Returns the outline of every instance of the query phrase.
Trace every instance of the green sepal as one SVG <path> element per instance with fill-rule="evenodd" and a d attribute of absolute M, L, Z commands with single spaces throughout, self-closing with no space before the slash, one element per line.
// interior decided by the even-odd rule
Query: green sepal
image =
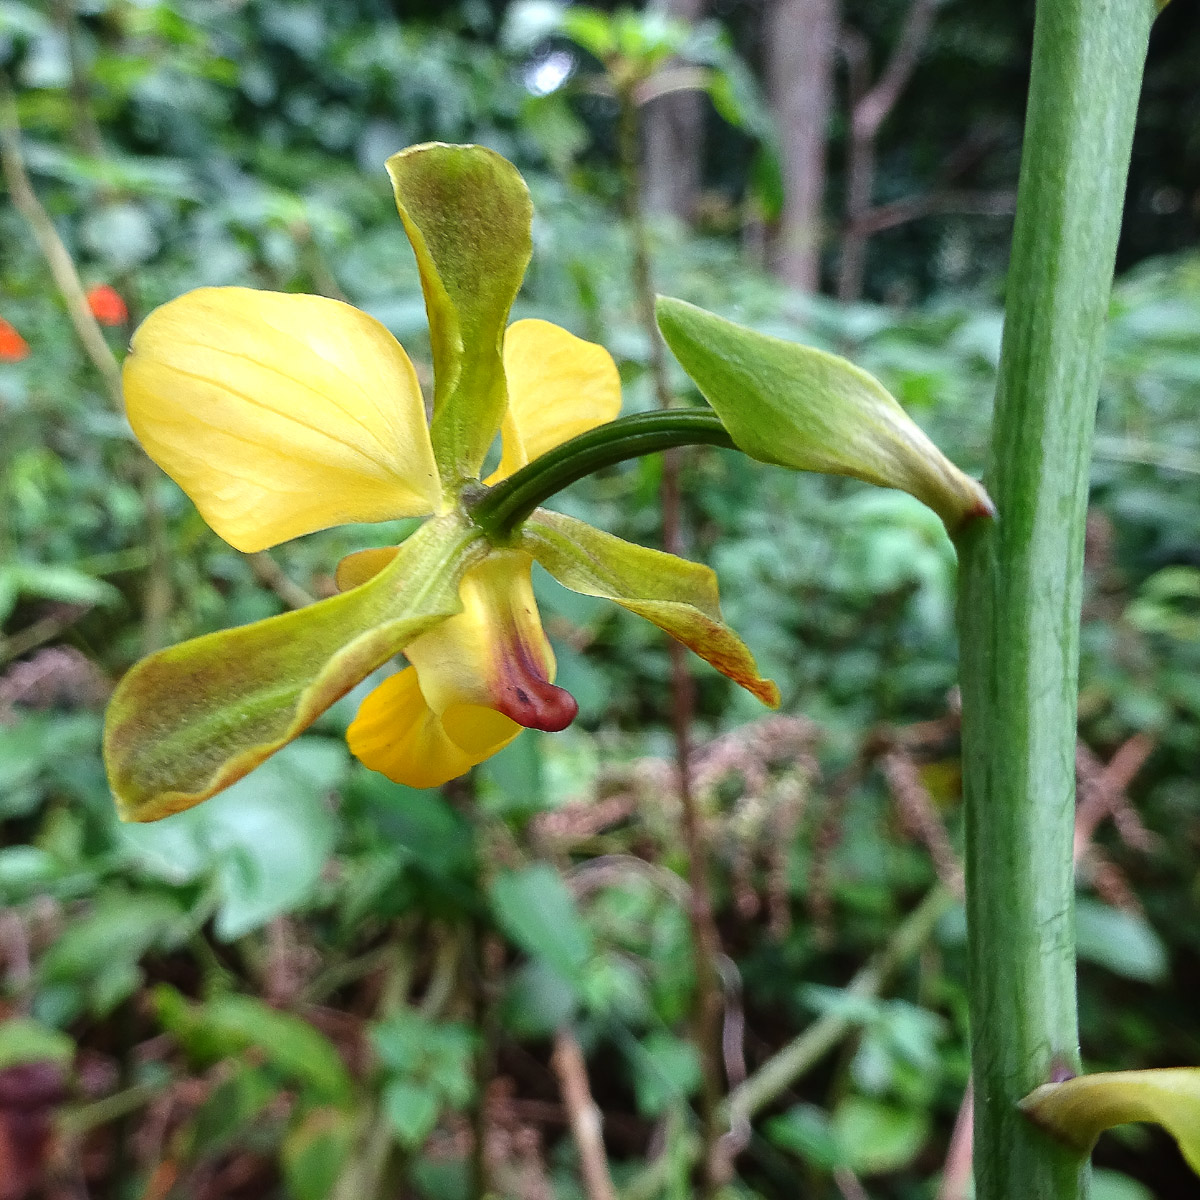
<path fill-rule="evenodd" d="M 567 516 L 539 508 L 523 526 L 519 544 L 559 582 L 570 589 L 583 594 L 610 599 L 660 627 L 770 707 L 779 707 L 779 687 L 760 676 L 752 653 L 721 617 L 716 574 L 708 567 L 663 552 L 632 544 Z"/>
<path fill-rule="evenodd" d="M 507 401 L 502 358 L 503 337 L 510 310 L 531 256 L 532 202 L 518 169 L 498 154 L 482 146 L 430 143 L 407 148 L 386 161 L 399 212 L 417 260 L 429 323 L 434 371 L 434 400 L 431 437 L 443 484 L 450 489 L 477 475 L 501 424 Z"/>
<path fill-rule="evenodd" d="M 1161 1125 L 1175 1138 L 1188 1165 L 1200 1176 L 1200 1068 L 1172 1068 L 1151 1070 L 1091 1074 L 1041 1086 L 1019 1103 L 1025 1114 L 1057 1138 L 1081 1151 L 1090 1151 L 1100 1133 L 1113 1126 L 1133 1122 L 1149 1122 Z"/>
<path fill-rule="evenodd" d="M 362 586 L 302 609 L 245 626 L 206 635 L 156 653 L 136 664 L 120 681 L 107 711 L 103 754 L 120 817 L 128 821 L 152 821 L 193 806 L 236 781 L 308 727 L 321 713 L 415 637 L 461 609 L 457 587 L 465 570 L 487 552 L 479 533 L 456 514 L 429 520 L 402 545 L 391 563 Z"/>
<path fill-rule="evenodd" d="M 983 487 L 952 464 L 909 417 L 877 379 L 841 357 L 752 331 L 678 299 L 659 297 L 657 304 L 658 323 L 666 342 L 722 420 L 739 449 L 758 460 L 795 469 L 852 476 L 876 485 L 907 491 L 936 511 L 952 534 L 970 517 L 994 515 L 994 507 Z"/>

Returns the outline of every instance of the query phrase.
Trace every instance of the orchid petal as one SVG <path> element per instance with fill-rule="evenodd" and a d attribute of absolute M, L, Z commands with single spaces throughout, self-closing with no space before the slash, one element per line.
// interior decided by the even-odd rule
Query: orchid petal
<path fill-rule="evenodd" d="M 351 306 L 328 298 L 231 288 L 199 288 L 156 309 L 135 332 L 122 374 L 129 422 L 148 455 L 184 489 L 212 528 L 240 551 L 253 552 L 332 525 L 426 514 L 439 506 L 440 489 L 415 372 L 405 352 L 381 324 Z"/>
<path fill-rule="evenodd" d="M 509 400 L 502 427 L 502 457 L 498 468 L 487 481 L 490 485 L 508 476 L 542 454 L 581 433 L 614 419 L 621 410 L 621 385 L 618 371 L 607 349 L 577 337 L 557 325 L 542 320 L 528 319 L 510 324 L 505 335 L 503 357 Z"/>
<path fill-rule="evenodd" d="M 1133 1122 L 1159 1123 L 1175 1138 L 1186 1161 L 1200 1175 L 1200 1068 L 1170 1068 L 1085 1075 L 1039 1087 L 1019 1103 L 1024 1113 L 1055 1136 L 1082 1151 L 1089 1151 L 1102 1131 L 1113 1126 Z"/>
<path fill-rule="evenodd" d="M 760 676 L 751 652 L 722 619 L 715 573 L 709 567 L 627 542 L 567 516 L 539 508 L 524 525 L 519 546 L 533 556 L 559 582 L 575 592 L 611 599 L 656 624 L 770 707 L 778 707 L 780 700 L 778 686 Z"/>
<path fill-rule="evenodd" d="M 677 299 L 660 297 L 657 304 L 658 325 L 671 350 L 719 415 L 737 446 L 754 459 L 791 468 L 851 476 L 876 485 L 908 491 L 936 512 L 952 534 L 969 518 L 994 515 L 994 506 L 983 487 L 952 464 L 909 417 L 877 379 L 840 357 L 753 331 Z"/>
<path fill-rule="evenodd" d="M 365 585 L 309 607 L 238 628 L 210 634 L 159 652 L 137 663 L 119 683 L 106 715 L 104 754 L 119 811 L 124 820 L 150 821 L 193 806 L 240 778 L 306 728 L 324 710 L 409 642 L 459 611 L 459 579 L 486 549 L 478 536 L 459 516 L 450 515 L 429 521 L 403 544 L 393 562 Z"/>
<path fill-rule="evenodd" d="M 415 668 L 409 667 L 385 679 L 364 700 L 346 735 L 351 752 L 370 769 L 381 773 L 397 783 L 416 788 L 436 787 L 467 772 L 470 768 L 503 748 L 521 732 L 521 727 L 501 714 L 485 709 L 475 714 L 480 733 L 469 752 L 448 737 L 440 717 L 431 710 L 420 689 Z"/>
<path fill-rule="evenodd" d="M 447 489 L 477 475 L 505 414 L 506 394 L 501 348 L 507 318 L 530 258 L 532 207 L 527 188 L 517 169 L 500 155 L 481 146 L 431 143 L 408 148 L 387 160 L 397 205 L 417 260 L 429 322 L 435 381 L 432 439 L 438 466 Z"/>

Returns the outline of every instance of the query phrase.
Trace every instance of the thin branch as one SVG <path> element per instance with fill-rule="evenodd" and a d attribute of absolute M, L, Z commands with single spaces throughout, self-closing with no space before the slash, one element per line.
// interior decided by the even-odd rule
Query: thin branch
<path fill-rule="evenodd" d="M 883 122 L 895 106 L 915 70 L 941 0 L 915 0 L 910 6 L 890 57 L 880 77 L 855 107 L 852 117 L 855 132 L 861 136 L 874 138 Z"/>
<path fill-rule="evenodd" d="M 876 172 L 876 141 L 880 127 L 895 105 L 915 70 L 941 0 L 912 0 L 889 60 L 874 86 L 866 87 L 868 59 L 865 40 L 853 31 L 844 33 L 842 43 L 849 69 L 851 133 L 847 157 L 846 218 L 838 276 L 837 293 L 840 300 L 847 302 L 858 299 L 862 291 L 869 233 L 861 227 L 861 217 L 870 207 Z"/>
<path fill-rule="evenodd" d="M 551 1065 L 557 1077 L 580 1160 L 582 1180 L 587 1200 L 617 1200 L 617 1194 L 610 1175 L 602 1134 L 602 1115 L 592 1096 L 583 1052 L 575 1035 L 564 1027 L 555 1036 Z"/>
<path fill-rule="evenodd" d="M 267 551 L 262 551 L 249 556 L 250 566 L 256 580 L 269 588 L 291 609 L 300 609 L 314 603 L 314 597 L 302 587 L 291 579 L 283 569 Z"/>
<path fill-rule="evenodd" d="M 829 1013 L 816 1020 L 800 1035 L 765 1062 L 742 1084 L 733 1090 L 723 1107 L 723 1114 L 732 1124 L 749 1119 L 778 1098 L 819 1062 L 855 1026 L 849 1018 L 839 1013 Z M 932 889 L 913 912 L 903 921 L 875 960 L 858 972 L 844 990 L 848 996 L 871 998 L 879 996 L 892 974 L 919 951 L 932 934 L 938 920 L 954 904 L 954 896 L 940 883 Z"/>
<path fill-rule="evenodd" d="M 1014 189 L 999 189 L 990 191 L 950 190 L 936 190 L 919 196 L 909 197 L 866 209 L 849 221 L 845 228 L 846 233 L 867 237 L 915 220 L 934 215 L 961 214 L 991 216 L 1011 215 L 1015 211 L 1016 193 Z"/>
<path fill-rule="evenodd" d="M 56 286 L 64 302 L 73 326 L 87 356 L 103 379 L 114 409 L 123 412 L 119 365 L 87 303 L 85 291 L 72 258 L 45 209 L 34 192 L 25 164 L 15 98 L 6 78 L 0 73 L 0 163 L 15 208 L 27 222 L 49 267 Z"/>

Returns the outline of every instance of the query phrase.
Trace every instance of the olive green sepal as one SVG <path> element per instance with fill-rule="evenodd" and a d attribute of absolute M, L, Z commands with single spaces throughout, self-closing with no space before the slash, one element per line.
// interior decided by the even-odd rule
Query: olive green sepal
<path fill-rule="evenodd" d="M 754 459 L 791 468 L 851 476 L 876 485 L 907 491 L 936 511 L 952 534 L 970 517 L 995 516 L 995 508 L 983 487 L 950 462 L 911 419 L 878 380 L 841 357 L 752 331 L 678 299 L 659 297 L 657 304 L 658 323 L 666 342 L 722 420 L 737 446 Z"/>
<path fill-rule="evenodd" d="M 430 520 L 403 544 L 391 563 L 362 586 L 305 608 L 241 627 L 209 634 L 155 653 L 132 667 L 121 680 L 106 711 L 104 758 L 120 817 L 127 821 L 153 821 L 193 806 L 239 779 L 304 730 L 327 708 L 418 635 L 461 609 L 457 586 L 466 569 L 487 552 L 478 531 L 457 514 Z"/>
<path fill-rule="evenodd" d="M 561 514 L 539 508 L 523 526 L 519 544 L 563 586 L 583 594 L 610 599 L 657 625 L 773 709 L 780 705 L 780 693 L 776 684 L 760 675 L 752 653 L 721 617 L 716 575 L 709 567 L 659 551 L 633 544 Z"/>
<path fill-rule="evenodd" d="M 1091 1074 L 1041 1086 L 1020 1102 L 1020 1107 L 1027 1116 L 1058 1139 L 1082 1151 L 1090 1151 L 1100 1133 L 1113 1126 L 1133 1122 L 1149 1122 L 1161 1125 L 1175 1138 L 1184 1157 L 1193 1171 L 1200 1175 L 1200 1068 L 1172 1068 L 1151 1070 Z"/>
<path fill-rule="evenodd" d="M 518 169 L 497 153 L 482 146 L 429 143 L 406 148 L 386 161 L 398 209 L 417 261 L 429 324 L 434 373 L 434 394 L 431 439 L 444 486 L 450 489 L 477 475 L 501 423 L 508 402 L 501 349 L 509 313 L 531 256 L 532 201 Z"/>

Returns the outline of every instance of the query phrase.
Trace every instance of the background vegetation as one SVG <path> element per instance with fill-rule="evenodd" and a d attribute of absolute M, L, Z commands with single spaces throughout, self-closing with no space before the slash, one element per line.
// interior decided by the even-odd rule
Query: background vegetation
<path fill-rule="evenodd" d="M 696 978 L 671 731 L 671 661 L 651 627 L 540 579 L 539 597 L 581 719 L 563 735 L 527 734 L 465 783 L 431 794 L 397 787 L 351 762 L 341 738 L 357 694 L 243 783 L 191 813 L 148 828 L 117 825 L 97 752 L 103 701 L 117 675 L 145 650 L 327 595 L 341 554 L 402 536 L 402 526 L 343 528 L 245 558 L 214 537 L 171 482 L 149 468 L 76 334 L 26 215 L 10 202 L 0 214 L 0 597 L 0 1197 L 132 1197 L 605 1197 L 686 1197 L 703 1130 L 694 1116 L 706 1051 L 692 1036 Z M 728 616 L 785 692 L 775 717 L 697 663 L 691 782 L 702 809 L 721 952 L 720 1141 L 727 1197 L 963 1197 L 955 1124 L 966 1086 L 952 551 L 936 518 L 902 495 L 760 467 L 728 452 L 694 451 L 683 461 L 681 532 L 686 552 L 717 567 Z M 554 34 L 545 4 L 109 3 L 41 6 L 0 3 L 0 60 L 16 96 L 5 154 L 11 197 L 17 156 L 89 290 L 114 352 L 149 308 L 193 286 L 231 283 L 342 296 L 384 320 L 423 367 L 429 356 L 418 279 L 380 165 L 389 152 L 424 139 L 484 141 L 525 172 L 537 206 L 534 261 L 516 315 L 549 317 L 610 347 L 621 367 L 628 410 L 654 406 L 650 343 L 637 311 L 616 122 L 587 23 Z M 1079 928 L 1083 1054 L 1093 1068 L 1200 1063 L 1200 778 L 1200 427 L 1199 91 L 1197 9 L 1177 0 L 1155 31 L 1111 321 L 1089 535 L 1079 747 Z M 655 286 L 763 329 L 841 351 L 878 374 L 957 462 L 977 470 L 986 436 L 1029 39 L 1029 5 L 942 6 L 877 142 L 873 208 L 917 198 L 921 215 L 869 238 L 858 300 L 790 290 L 776 275 L 788 164 L 765 63 L 771 5 L 716 3 L 713 23 L 684 39 L 628 16 L 629 45 L 674 49 L 658 66 L 703 68 L 702 143 L 686 220 L 655 210 L 648 222 Z M 1138 1126 L 1102 1142 L 1097 1194 L 1110 1200 L 1192 1196 L 1195 1185 L 1168 1139 Z M 618 534 L 658 544 L 661 462 L 645 459 L 574 488 L 561 505 Z M 850 121 L 837 67 L 818 267 L 827 290 L 842 288 Z M 859 1 L 841 13 L 842 41 L 887 62 L 910 7 Z M 604 1115 L 605 1166 L 581 1121 L 593 1101 Z M 657 108 L 641 112 L 653 145 Z"/>

